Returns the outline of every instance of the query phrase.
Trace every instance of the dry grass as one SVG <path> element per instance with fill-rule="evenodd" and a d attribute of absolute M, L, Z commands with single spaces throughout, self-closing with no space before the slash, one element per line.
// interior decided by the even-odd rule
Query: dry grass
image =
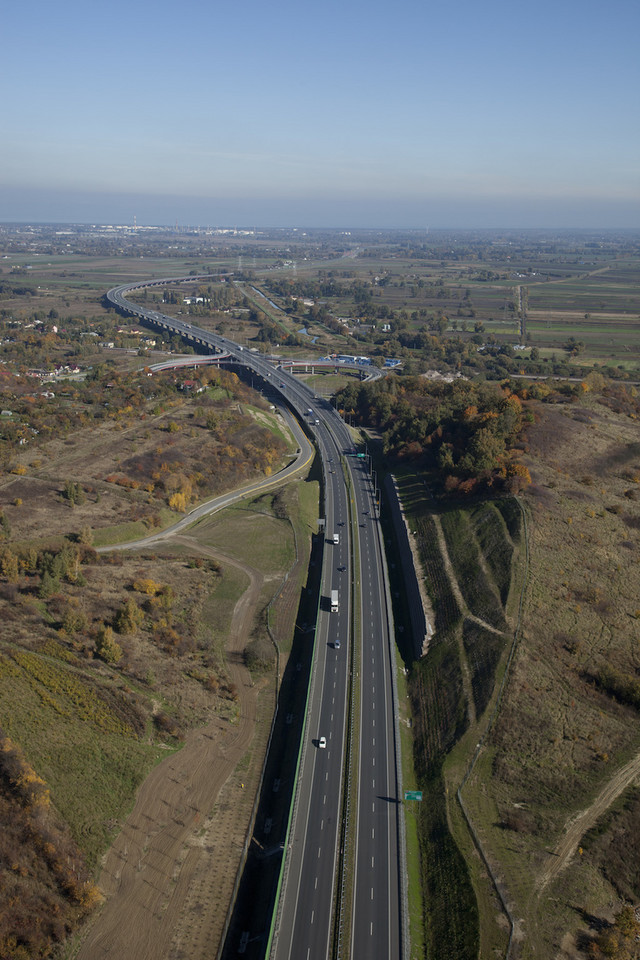
<path fill-rule="evenodd" d="M 640 513 L 635 495 L 640 468 L 637 420 L 610 411 L 588 395 L 579 405 L 544 404 L 536 409 L 537 421 L 528 436 L 528 462 L 534 482 L 526 498 L 530 517 L 530 569 L 521 639 L 502 707 L 487 748 L 464 792 L 483 844 L 504 885 L 517 923 L 519 957 L 550 959 L 572 942 L 574 933 L 586 934 L 585 916 L 610 916 L 610 904 L 619 899 L 603 854 L 605 848 L 611 861 L 639 855 L 628 847 L 636 842 L 617 827 L 615 814 L 594 852 L 579 850 L 580 830 L 575 844 L 561 847 L 572 818 L 589 807 L 623 764 L 640 751 L 637 711 L 610 698 L 593 681 L 599 670 L 607 664 L 633 679 L 640 667 Z M 559 878 L 548 890 L 544 883 L 549 852 L 557 844 L 562 862 L 553 873 Z M 625 895 L 640 898 L 640 889 L 632 871 L 624 883 Z"/>

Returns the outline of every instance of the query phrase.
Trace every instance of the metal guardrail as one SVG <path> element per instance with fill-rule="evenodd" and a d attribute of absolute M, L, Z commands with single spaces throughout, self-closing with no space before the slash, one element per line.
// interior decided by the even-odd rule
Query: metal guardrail
<path fill-rule="evenodd" d="M 274 909 L 264 957 L 269 958 L 278 944 L 279 927 L 282 915 L 282 891 L 286 886 L 289 868 L 289 859 L 288 855 L 291 832 L 296 819 L 299 802 L 300 788 L 306 753 L 306 735 L 309 705 L 315 686 L 316 679 L 313 667 L 316 653 L 317 627 L 319 619 L 321 600 L 319 593 L 316 614 L 316 627 L 314 631 L 310 675 L 304 709 L 304 718 L 300 738 L 297 761 L 294 776 L 296 785 L 292 802 L 290 808 L 285 835 L 282 862 L 274 899 Z M 324 498 L 324 489 L 321 485 L 321 490 Z"/>
<path fill-rule="evenodd" d="M 288 850 L 291 832 L 297 813 L 299 801 L 299 787 L 306 754 L 306 734 L 309 704 L 315 685 L 315 673 L 312 668 L 306 698 L 304 716 L 295 774 L 296 786 L 287 824 L 281 868 L 274 900 L 275 905 L 265 955 L 269 958 L 277 942 L 282 910 L 281 893 L 286 884 L 289 866 Z M 379 527 L 376 540 L 384 572 L 386 617 L 388 625 L 388 651 L 391 666 L 394 719 L 394 748 L 396 788 L 399 792 L 402 780 L 401 769 L 396 667 L 394 654 L 395 642 L 391 602 L 384 548 L 380 541 L 381 534 Z M 356 663 L 355 625 L 352 620 L 351 665 L 349 721 L 349 732 L 347 742 L 347 776 L 343 790 L 344 802 L 343 850 L 348 846 L 352 803 L 351 762 L 354 730 L 359 726 L 354 720 L 354 706 L 353 687 Z M 244 843 L 240 867 L 237 874 L 218 955 L 219 960 L 229 928 L 256 818 L 268 756 L 278 714 L 277 699 L 280 684 L 276 682 L 276 703 L 258 787 L 251 814 L 250 826 Z M 408 910 L 406 888 L 406 864 L 404 812 L 399 802 L 399 842 L 402 927 L 403 956 L 408 957 Z M 116 306 L 136 315 L 147 315 L 146 309 L 132 304 L 119 302 L 116 293 L 121 296 L 134 290 L 167 282 L 165 279 L 123 285 L 108 291 L 107 298 Z M 343 947 L 342 926 L 344 922 L 347 874 L 341 871 L 334 924 L 337 957 L 341 957 Z M 189 324 L 178 323 L 176 334 L 198 340 Z M 279 650 L 270 628 L 267 614 L 267 628 L 276 648 L 279 674 Z M 316 652 L 316 632 L 314 631 L 312 663 Z M 352 605 L 352 618 L 355 618 L 355 599 Z M 346 476 L 351 479 L 350 469 L 346 467 Z M 172 278 L 193 280 L 201 277 Z M 146 318 L 158 324 L 157 318 Z M 319 596 L 316 624 L 320 608 Z M 269 604 L 269 608 L 281 586 Z M 170 323 L 174 318 L 166 317 Z M 298 557 L 296 540 L 296 562 Z"/>
<path fill-rule="evenodd" d="M 353 801 L 351 769 L 354 755 L 354 735 L 359 726 L 355 713 L 356 707 L 360 702 L 360 696 L 354 696 L 354 690 L 358 689 L 358 662 L 359 644 L 356 646 L 356 598 L 361 602 L 359 589 L 354 576 L 352 583 L 350 663 L 348 726 L 344 764 L 346 775 L 343 787 L 343 815 L 340 846 L 342 854 L 336 899 L 336 915 L 334 919 L 334 953 L 337 960 L 344 958 L 344 927 L 346 916 L 347 887 L 349 876 L 347 851 L 350 843 L 351 817 Z M 349 493 L 347 500 L 349 512 L 350 529 L 356 533 L 350 538 L 352 570 L 356 569 L 356 561 L 359 557 L 359 538 L 357 526 L 353 521 L 353 514 L 351 494 L 352 482 L 351 474 L 345 458 L 341 456 Z"/>
<path fill-rule="evenodd" d="M 376 543 L 384 578 L 384 602 L 388 627 L 387 640 L 387 651 L 390 663 L 391 676 L 394 741 L 394 758 L 396 789 L 398 800 L 397 808 L 400 904 L 401 954 L 403 960 L 408 960 L 410 950 L 407 865 L 406 848 L 406 828 L 403 804 L 399 801 L 402 794 L 402 767 L 398 704 L 397 671 L 395 657 L 396 644 L 393 617 L 393 606 L 390 592 L 389 577 L 384 546 L 382 528 L 379 522 L 376 526 Z M 347 874 L 346 870 L 341 876 L 340 888 L 338 892 L 338 914 L 336 921 L 335 958 L 341 960 L 350 955 L 350 937 L 345 951 L 343 929 L 345 909 Z M 350 827 L 353 785 L 351 781 L 351 764 L 346 762 L 347 780 L 345 786 L 343 848 L 347 848 Z M 359 728 L 359 718 L 354 719 L 353 712 L 361 707 L 361 696 L 354 697 L 352 688 L 349 729 L 350 747 L 352 752 L 354 731 Z M 352 679 L 356 674 L 355 641 L 352 645 Z M 352 480 L 350 470 L 347 475 L 350 484 Z M 355 617 L 355 596 L 352 609 Z M 355 636 L 355 622 L 352 629 Z M 351 512 L 351 498 L 349 504 Z"/>

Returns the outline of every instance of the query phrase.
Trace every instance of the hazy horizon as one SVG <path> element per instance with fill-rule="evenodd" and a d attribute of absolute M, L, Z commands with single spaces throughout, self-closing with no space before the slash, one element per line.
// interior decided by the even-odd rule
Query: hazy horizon
<path fill-rule="evenodd" d="M 229 199 L 222 200 L 176 197 L 89 193 L 30 191 L 12 191 L 8 197 L 0 186 L 0 223 L 49 223 L 108 224 L 148 226 L 260 229 L 296 228 L 349 230 L 365 229 L 502 230 L 556 229 L 561 230 L 632 230 L 640 228 L 640 219 L 635 208 L 627 204 L 542 204 L 538 201 L 516 203 L 478 198 L 472 202 L 436 200 L 402 204 L 392 201 L 298 201 L 288 198 L 250 201 Z"/>
<path fill-rule="evenodd" d="M 274 6 L 251 0 L 242 7 L 175 6 L 161 0 L 151 10 L 139 0 L 115 0 L 108 8 L 67 0 L 62 7 L 36 0 L 31 6 L 9 5 L 5 17 L 5 73 L 11 84 L 0 122 L 0 220 L 45 222 L 238 223 L 248 226 L 494 228 L 632 228 L 640 226 L 640 128 L 636 117 L 640 70 L 636 47 L 640 10 L 633 0 L 614 0 L 607 7 L 570 0 L 560 4 L 544 0 L 530 10 L 497 0 L 481 5 L 465 0 L 450 6 L 406 0 L 391 8 L 377 0 L 328 1 L 320 8 L 301 8 L 286 0 Z"/>

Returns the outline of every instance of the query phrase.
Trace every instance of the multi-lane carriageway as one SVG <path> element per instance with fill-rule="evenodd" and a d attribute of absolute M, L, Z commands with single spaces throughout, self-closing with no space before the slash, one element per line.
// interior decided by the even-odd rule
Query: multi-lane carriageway
<path fill-rule="evenodd" d="M 322 599 L 318 613 L 308 710 L 301 748 L 300 772 L 283 864 L 280 894 L 271 931 L 250 931 L 245 957 L 269 956 L 273 960 L 326 960 L 342 956 L 357 960 L 401 960 L 408 955 L 400 770 L 394 667 L 393 627 L 380 526 L 367 462 L 355 457 L 352 437 L 336 411 L 291 374 L 231 341 L 127 300 L 127 294 L 146 285 L 138 283 L 114 288 L 106 296 L 114 306 L 250 368 L 284 396 L 302 420 L 311 418 L 324 471 L 326 538 L 322 575 Z M 358 759 L 356 783 L 344 772 L 350 679 L 359 684 L 360 715 L 354 725 L 357 741 L 350 744 Z M 350 870 L 340 871 L 344 790 L 355 858 Z M 332 613 L 328 602 L 333 588 L 339 590 L 339 610 Z M 352 892 L 337 883 L 338 877 L 354 879 Z M 326 737 L 326 749 L 319 749 L 320 737 Z M 339 544 L 333 544 L 333 532 L 339 533 Z M 170 280 L 153 280 L 158 286 Z"/>

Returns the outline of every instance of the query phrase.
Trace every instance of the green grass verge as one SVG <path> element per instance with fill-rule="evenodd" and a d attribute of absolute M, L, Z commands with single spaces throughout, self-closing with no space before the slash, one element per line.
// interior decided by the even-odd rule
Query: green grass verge
<path fill-rule="evenodd" d="M 135 521 L 97 529 L 94 532 L 93 543 L 94 547 L 110 546 L 143 538 L 169 526 L 182 518 L 183 514 L 177 513 L 166 508 L 162 508 L 158 512 L 159 522 L 158 527 L 152 530 L 142 521 Z"/>
<path fill-rule="evenodd" d="M 478 914 L 476 900 L 466 864 L 449 829 L 447 811 L 447 799 L 442 770 L 443 761 L 448 751 L 462 735 L 466 725 L 466 706 L 456 640 L 452 637 L 441 637 L 437 643 L 432 641 L 428 655 L 412 665 L 408 684 L 414 718 L 416 780 L 423 793 L 423 802 L 416 806 L 417 827 L 420 841 L 420 870 L 425 918 L 425 937 L 426 955 L 432 960 L 476 960 L 478 944 Z"/>
<path fill-rule="evenodd" d="M 113 711 L 109 709 L 108 700 L 114 689 L 110 683 L 87 679 L 64 663 L 57 663 L 49 681 L 30 672 L 27 659 L 23 668 L 7 671 L 4 658 L 0 665 L 0 725 L 13 740 L 19 743 L 30 762 L 50 787 L 52 802 L 69 825 L 73 836 L 85 853 L 90 867 L 95 867 L 100 856 L 113 840 L 114 832 L 132 807 L 137 789 L 156 763 L 167 756 L 167 749 L 125 731 L 119 734 L 106 728 L 113 725 Z M 91 700 L 95 708 L 88 719 L 78 708 L 78 694 Z M 46 665 L 47 661 L 32 654 L 32 658 Z"/>
<path fill-rule="evenodd" d="M 295 551 L 291 529 L 287 521 L 274 516 L 272 505 L 275 494 L 269 493 L 252 500 L 233 505 L 211 517 L 202 521 L 191 531 L 191 535 L 200 542 L 207 543 L 227 554 L 262 571 L 268 571 L 272 576 L 285 573 L 291 566 L 295 558 Z"/>
<path fill-rule="evenodd" d="M 420 960 L 424 955 L 424 925 L 420 862 L 420 845 L 417 810 L 414 803 L 407 803 L 404 808 L 407 876 L 407 887 L 409 920 L 410 956 L 411 960 Z M 414 790 L 418 788 L 413 759 L 414 746 L 405 670 L 403 659 L 398 649 L 395 649 L 396 667 L 402 773 L 403 790 Z"/>
<path fill-rule="evenodd" d="M 503 630 L 505 626 L 504 610 L 475 534 L 473 518 L 469 510 L 463 509 L 454 509 L 441 512 L 441 521 L 447 544 L 447 549 L 461 592 L 471 612 L 495 628 Z M 498 514 L 486 512 L 483 517 L 490 519 Z M 505 539 L 498 534 L 495 540 Z"/>

